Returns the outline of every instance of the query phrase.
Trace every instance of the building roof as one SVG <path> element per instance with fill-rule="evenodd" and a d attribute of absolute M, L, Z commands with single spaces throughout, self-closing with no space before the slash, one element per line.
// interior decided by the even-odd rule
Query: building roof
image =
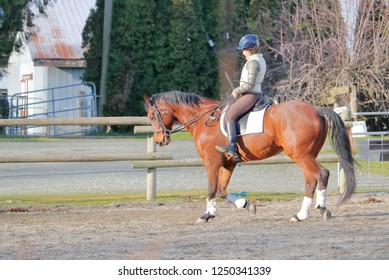
<path fill-rule="evenodd" d="M 96 0 L 58 0 L 49 2 L 45 9 L 45 14 L 40 14 L 36 5 L 32 4 L 30 8 L 34 14 L 33 21 L 34 26 L 27 28 L 31 34 L 31 38 L 29 42 L 29 46 L 33 60 L 36 65 L 44 65 L 51 64 L 59 67 L 63 66 L 78 67 L 84 67 L 85 63 L 83 59 L 83 54 L 85 50 L 81 47 L 82 43 L 82 32 L 91 9 L 95 7 Z"/>

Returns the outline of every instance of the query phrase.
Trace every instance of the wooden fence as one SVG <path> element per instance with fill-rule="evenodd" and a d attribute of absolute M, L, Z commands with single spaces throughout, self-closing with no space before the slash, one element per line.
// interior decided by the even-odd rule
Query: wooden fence
<path fill-rule="evenodd" d="M 27 155 L 23 154 L 18 157 L 14 156 L 3 156 L 0 159 L 0 163 L 43 162 L 76 162 L 99 161 L 109 161 L 138 160 L 136 161 L 146 160 L 150 161 L 155 160 L 165 160 L 174 158 L 171 153 L 157 153 L 152 133 L 147 133 L 147 149 L 146 153 L 132 153 L 117 155 L 110 155 L 90 154 L 86 155 L 70 154 L 63 155 L 47 154 L 44 155 L 37 153 Z M 47 118 L 25 119 L 0 119 L 0 126 L 26 126 L 30 125 L 37 126 L 75 125 L 99 125 L 103 126 L 122 125 L 142 125 L 137 129 L 141 134 L 145 124 L 146 125 L 150 126 L 150 120 L 146 117 L 89 117 L 85 118 Z M 156 168 L 151 168 L 147 170 L 147 200 L 154 200 L 156 197 Z"/>
<path fill-rule="evenodd" d="M 132 162 L 132 169 L 147 169 L 147 196 L 148 200 L 152 200 L 156 198 L 156 172 L 157 168 L 188 167 L 194 167 L 203 166 L 203 161 L 200 158 L 196 159 L 181 159 L 177 160 L 173 159 L 160 159 L 146 160 L 138 161 L 136 160 Z M 242 162 L 242 166 L 249 165 L 278 164 L 291 164 L 296 163 L 287 156 L 277 156 L 258 161 Z M 148 144 L 148 152 L 156 152 L 156 147 L 153 138 L 153 134 L 151 126 L 142 126 L 140 127 L 135 127 L 134 132 L 141 134 L 147 134 Z M 338 163 L 338 156 L 333 154 L 334 155 L 320 155 L 317 160 L 322 163 Z"/>
<path fill-rule="evenodd" d="M 75 162 L 98 161 L 120 161 L 127 160 L 132 161 L 132 168 L 137 169 L 147 169 L 146 200 L 155 200 L 157 185 L 156 180 L 157 168 L 168 167 L 178 167 L 203 166 L 202 159 L 190 159 L 174 160 L 172 154 L 168 153 L 157 153 L 150 122 L 147 117 L 95 117 L 93 118 L 70 118 L 38 119 L 0 119 L 0 126 L 14 126 L 37 125 L 41 126 L 64 125 L 134 125 L 134 134 L 147 134 L 147 149 L 146 153 L 137 153 L 117 155 L 76 155 L 72 154 L 64 155 L 47 155 L 38 154 L 22 155 L 18 157 L 13 156 L 8 158 L 3 156 L 0 160 L 0 162 Z M 286 164 L 295 163 L 287 157 L 273 157 L 264 160 L 247 162 L 241 164 L 243 165 L 280 164 Z M 338 157 L 335 155 L 327 155 L 318 157 L 319 162 L 338 162 Z"/>

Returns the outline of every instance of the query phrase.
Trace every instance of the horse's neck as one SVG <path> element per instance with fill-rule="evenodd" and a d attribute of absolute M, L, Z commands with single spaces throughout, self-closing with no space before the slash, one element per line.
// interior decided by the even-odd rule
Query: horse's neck
<path fill-rule="evenodd" d="M 185 105 L 181 105 L 176 108 L 173 110 L 177 113 L 175 115 L 177 119 L 181 124 L 185 125 L 190 132 L 197 126 L 198 122 L 198 118 L 202 118 L 206 113 L 211 111 L 216 105 L 201 105 L 200 107 L 196 107 Z"/>
<path fill-rule="evenodd" d="M 201 114 L 199 108 L 190 106 L 188 105 L 179 105 L 175 108 L 173 108 L 174 112 L 175 112 L 175 116 L 180 123 L 184 124 L 191 121 L 191 120 L 195 118 L 199 115 Z"/>

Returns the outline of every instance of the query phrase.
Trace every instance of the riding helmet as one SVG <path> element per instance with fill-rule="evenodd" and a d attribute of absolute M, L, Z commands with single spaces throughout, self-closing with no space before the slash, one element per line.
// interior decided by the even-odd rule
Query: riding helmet
<path fill-rule="evenodd" d="M 239 44 L 237 48 L 238 51 L 243 51 L 241 50 L 246 49 L 255 46 L 259 46 L 259 41 L 257 36 L 252 34 L 247 34 L 240 39 Z"/>

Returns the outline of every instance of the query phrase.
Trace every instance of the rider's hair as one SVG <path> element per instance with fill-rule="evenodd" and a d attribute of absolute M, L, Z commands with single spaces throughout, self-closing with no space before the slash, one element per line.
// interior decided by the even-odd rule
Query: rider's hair
<path fill-rule="evenodd" d="M 251 54 L 256 54 L 260 52 L 260 50 L 259 46 L 253 46 L 247 49 L 249 50 Z"/>

